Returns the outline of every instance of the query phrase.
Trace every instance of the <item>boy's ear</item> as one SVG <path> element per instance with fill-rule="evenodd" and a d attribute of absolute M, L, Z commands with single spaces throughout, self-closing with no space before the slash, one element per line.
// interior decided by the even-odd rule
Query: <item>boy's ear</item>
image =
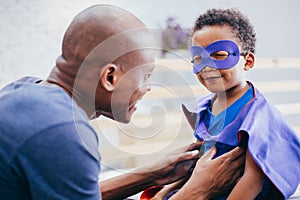
<path fill-rule="evenodd" d="M 248 53 L 248 54 L 244 56 L 245 61 L 246 61 L 244 65 L 244 70 L 247 71 L 251 69 L 252 68 L 253 68 L 255 61 L 255 55 L 252 53 Z"/>
<path fill-rule="evenodd" d="M 107 91 L 110 92 L 112 92 L 115 88 L 118 81 L 121 73 L 118 71 L 120 70 L 115 64 L 111 63 L 110 63 L 106 65 L 101 69 L 100 79 L 99 82 L 102 88 Z"/>

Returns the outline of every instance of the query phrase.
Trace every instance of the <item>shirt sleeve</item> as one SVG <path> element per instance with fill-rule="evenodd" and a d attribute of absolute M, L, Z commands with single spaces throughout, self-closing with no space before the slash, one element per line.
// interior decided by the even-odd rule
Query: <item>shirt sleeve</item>
<path fill-rule="evenodd" d="M 100 170 L 100 158 L 99 154 L 91 153 L 91 149 L 97 149 L 97 141 L 95 133 L 87 123 L 69 123 L 62 125 L 52 127 L 37 134 L 28 140 L 16 153 L 14 167 L 23 170 L 15 170 L 20 173 L 20 177 L 26 177 L 31 193 L 32 199 L 56 199 L 62 200 L 66 199 L 87 200 L 97 200 L 101 199 L 100 189 L 98 183 L 98 177 Z M 86 143 L 90 139 L 89 145 L 95 145 L 87 148 Z M 81 134 L 85 134 L 85 143 L 82 139 Z"/>

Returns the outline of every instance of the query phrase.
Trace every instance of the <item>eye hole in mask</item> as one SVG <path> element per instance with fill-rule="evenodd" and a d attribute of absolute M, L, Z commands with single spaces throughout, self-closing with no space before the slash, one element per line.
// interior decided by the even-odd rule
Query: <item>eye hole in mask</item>
<path fill-rule="evenodd" d="M 191 60 L 192 63 L 197 65 L 201 63 L 202 59 L 201 55 L 195 55 L 193 58 L 192 62 Z"/>
<path fill-rule="evenodd" d="M 229 52 L 225 51 L 219 51 L 215 52 L 211 54 L 210 53 L 210 58 L 214 60 L 225 60 L 230 54 Z"/>
<path fill-rule="evenodd" d="M 210 58 L 213 60 L 223 60 L 227 59 L 230 54 L 233 54 L 231 55 L 236 56 L 236 53 L 230 53 L 226 51 L 218 51 L 210 54 Z M 201 55 L 195 55 L 193 58 L 193 60 L 191 62 L 195 64 L 200 64 L 202 60 L 202 59 Z"/>
<path fill-rule="evenodd" d="M 240 56 L 244 56 L 246 54 L 240 54 L 237 44 L 230 40 L 220 40 L 210 44 L 205 48 L 204 48 L 200 46 L 191 46 L 190 51 L 192 55 L 192 61 L 194 70 L 193 70 L 195 74 L 199 73 L 201 71 L 207 66 L 214 68 L 221 69 L 226 69 L 234 67 L 238 62 Z"/>

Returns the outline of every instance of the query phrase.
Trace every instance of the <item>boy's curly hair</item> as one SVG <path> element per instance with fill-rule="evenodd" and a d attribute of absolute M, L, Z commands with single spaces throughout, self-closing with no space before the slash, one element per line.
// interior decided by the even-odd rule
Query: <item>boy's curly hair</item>
<path fill-rule="evenodd" d="M 194 24 L 193 30 L 192 31 L 192 35 L 197 31 L 207 26 L 220 25 L 227 25 L 233 28 L 233 32 L 240 41 L 242 44 L 242 50 L 246 52 L 250 52 L 255 53 L 256 37 L 256 33 L 255 35 L 254 29 L 248 18 L 245 16 L 238 10 L 234 8 L 231 8 L 227 9 L 211 9 L 207 11 L 199 16 Z"/>

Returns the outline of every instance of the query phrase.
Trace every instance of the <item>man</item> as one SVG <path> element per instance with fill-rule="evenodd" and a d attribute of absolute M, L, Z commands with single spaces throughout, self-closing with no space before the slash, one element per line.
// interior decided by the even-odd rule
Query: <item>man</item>
<path fill-rule="evenodd" d="M 135 105 L 150 88 L 149 82 L 154 66 L 154 60 L 151 51 L 153 37 L 145 28 L 142 22 L 130 13 L 117 7 L 106 5 L 98 5 L 89 8 L 78 14 L 71 23 L 63 38 L 62 53 L 58 58 L 55 66 L 46 80 L 30 77 L 26 77 L 3 88 L 0 92 L 0 193 L 1 199 L 102 199 L 122 199 L 139 192 L 151 186 L 168 184 L 190 175 L 190 179 L 176 195 L 174 199 L 207 199 L 210 195 L 223 192 L 232 187 L 241 173 L 244 160 L 243 151 L 238 148 L 220 158 L 212 160 L 214 150 L 197 160 L 199 144 L 195 143 L 170 155 L 167 159 L 151 166 L 101 182 L 99 190 L 98 176 L 100 171 L 100 156 L 98 150 L 98 137 L 87 121 L 102 115 L 121 122 L 129 122 L 132 114 L 136 109 Z M 210 173 L 214 173 L 213 180 Z"/>

